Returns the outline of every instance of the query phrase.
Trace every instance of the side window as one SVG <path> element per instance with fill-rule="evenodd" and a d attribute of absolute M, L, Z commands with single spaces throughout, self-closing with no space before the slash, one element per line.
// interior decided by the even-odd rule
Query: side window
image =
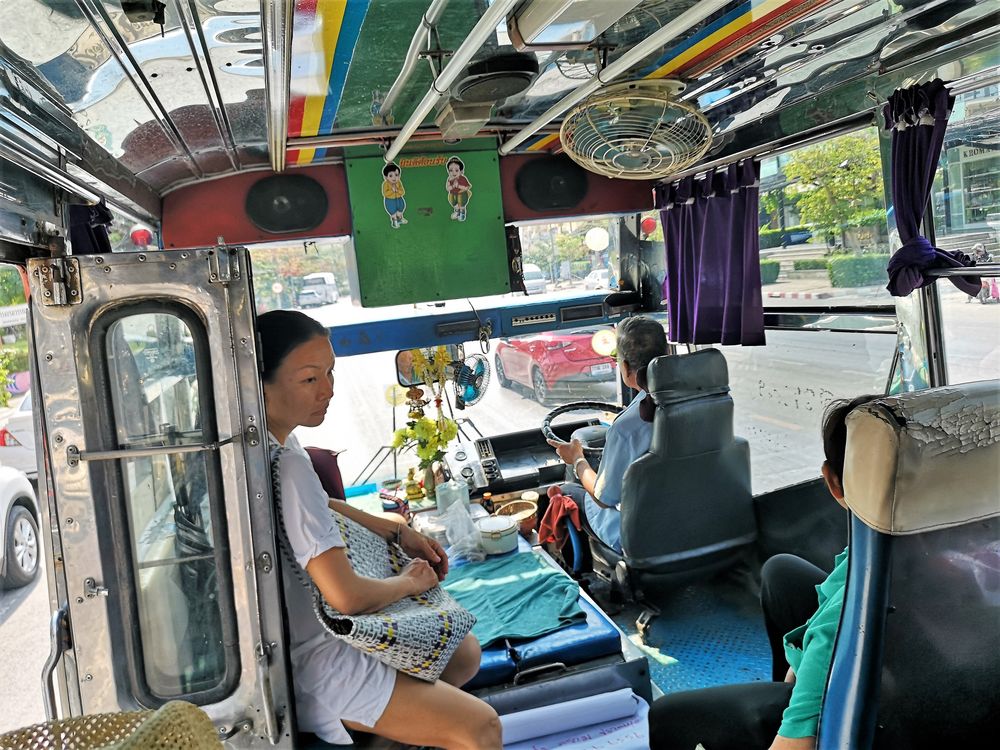
<path fill-rule="evenodd" d="M 959 95 L 949 122 L 931 196 L 936 244 L 943 249 L 961 251 L 973 257 L 978 264 L 1000 263 L 1000 152 L 996 149 L 1000 134 L 1000 87 L 992 85 Z M 970 297 L 945 280 L 936 283 L 942 312 L 948 382 L 954 384 L 993 378 L 1000 368 L 1000 279 L 983 277 L 978 296 Z"/>
<path fill-rule="evenodd" d="M 824 306 L 858 306 L 893 303 L 886 289 L 885 269 L 890 250 L 877 129 L 866 128 L 760 161 L 759 235 L 763 302 L 768 307 L 814 304 L 803 300 L 821 300 Z"/>
<path fill-rule="evenodd" d="M 884 393 L 893 357 L 895 341 L 894 330 L 890 324 L 886 333 L 863 333 L 839 331 L 768 330 L 766 347 L 725 347 L 721 349 L 728 363 L 731 392 L 734 403 L 734 433 L 750 442 L 753 494 L 758 495 L 818 477 L 824 459 L 820 432 L 822 415 L 827 404 L 836 399 Z"/>
<path fill-rule="evenodd" d="M 211 390 L 199 358 L 207 359 L 207 344 L 195 319 L 162 312 L 144 312 L 118 317 L 107 327 L 104 342 L 112 409 L 112 425 L 118 449 L 142 450 L 145 455 L 118 461 L 132 572 L 131 587 L 139 637 L 133 675 L 150 702 L 160 702 L 180 697 L 200 703 L 215 700 L 230 687 L 238 671 L 224 523 L 216 452 L 197 448 L 216 439 L 211 430 Z"/>

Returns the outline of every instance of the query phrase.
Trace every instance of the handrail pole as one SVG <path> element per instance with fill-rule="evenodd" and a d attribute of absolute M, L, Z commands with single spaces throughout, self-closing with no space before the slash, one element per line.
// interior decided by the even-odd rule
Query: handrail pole
<path fill-rule="evenodd" d="M 384 158 L 388 163 L 396 157 L 442 95 L 446 93 L 465 67 L 489 36 L 506 17 L 507 13 L 516 5 L 519 0 L 495 0 L 484 14 L 465 40 L 452 56 L 447 65 L 438 76 L 390 146 Z"/>
<path fill-rule="evenodd" d="M 419 27 L 412 38 L 401 69 L 380 107 L 379 115 L 383 117 L 387 116 L 396 100 L 404 88 L 415 68 L 425 45 L 430 38 L 430 34 L 447 5 L 448 0 L 433 0 L 427 11 L 423 14 Z"/>

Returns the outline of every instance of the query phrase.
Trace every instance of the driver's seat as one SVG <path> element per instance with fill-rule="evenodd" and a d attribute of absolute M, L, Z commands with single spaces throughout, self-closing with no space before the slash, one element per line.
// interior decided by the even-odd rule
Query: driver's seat
<path fill-rule="evenodd" d="M 621 537 L 624 554 L 619 554 L 591 533 L 590 540 L 595 572 L 621 584 L 627 596 L 650 584 L 679 584 L 731 565 L 756 538 L 756 525 L 752 503 L 748 441 L 733 435 L 733 402 L 729 392 L 727 363 L 721 352 L 712 348 L 688 354 L 660 356 L 648 365 L 648 388 L 656 405 L 650 449 L 625 471 L 622 490 Z"/>

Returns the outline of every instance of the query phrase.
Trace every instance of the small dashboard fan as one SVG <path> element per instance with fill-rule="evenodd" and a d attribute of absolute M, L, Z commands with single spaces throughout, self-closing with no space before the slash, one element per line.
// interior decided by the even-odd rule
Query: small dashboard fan
<path fill-rule="evenodd" d="M 685 86 L 680 82 L 668 80 L 641 80 L 612 85 L 583 100 L 568 113 L 561 126 L 560 138 L 565 153 L 587 170 L 610 177 L 632 179 L 651 179 L 667 177 L 695 164 L 708 150 L 712 141 L 711 127 L 706 118 L 692 105 L 677 98 Z"/>
<path fill-rule="evenodd" d="M 456 367 L 454 379 L 456 394 L 456 407 L 462 409 L 467 405 L 476 404 L 485 394 L 490 377 L 490 373 L 488 361 L 482 354 L 472 354 Z"/>

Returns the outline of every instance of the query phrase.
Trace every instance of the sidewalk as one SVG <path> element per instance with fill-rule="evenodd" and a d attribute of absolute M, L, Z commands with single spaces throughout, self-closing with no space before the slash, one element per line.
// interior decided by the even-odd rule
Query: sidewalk
<path fill-rule="evenodd" d="M 817 275 L 811 277 L 806 275 L 790 278 L 780 276 L 776 282 L 762 286 L 762 294 L 765 299 L 822 300 L 834 298 L 855 297 L 863 303 L 871 304 L 880 301 L 888 303 L 890 296 L 883 285 L 847 288 L 831 288 L 828 277 Z"/>

